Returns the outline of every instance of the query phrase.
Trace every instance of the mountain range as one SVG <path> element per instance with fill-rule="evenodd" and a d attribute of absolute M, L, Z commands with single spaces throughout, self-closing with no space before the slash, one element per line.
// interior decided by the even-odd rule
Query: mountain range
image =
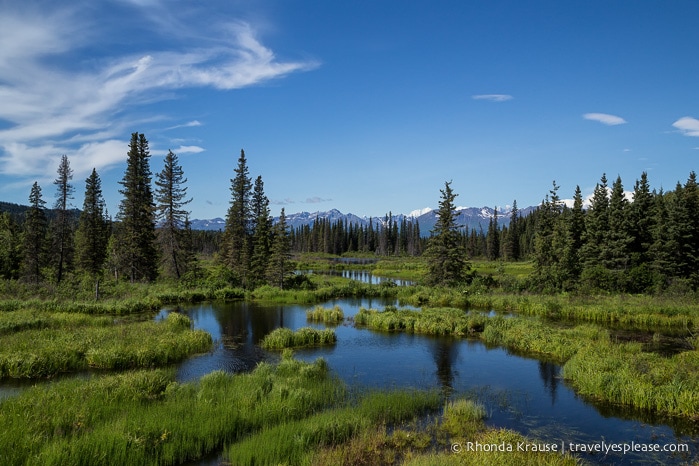
<path fill-rule="evenodd" d="M 388 214 L 384 217 L 363 217 L 350 213 L 345 214 L 336 209 L 332 209 L 328 211 L 303 212 L 286 215 L 286 223 L 293 228 L 306 225 L 311 225 L 318 219 L 326 219 L 331 223 L 341 221 L 366 227 L 370 221 L 375 225 L 385 224 L 388 218 Z M 482 228 L 484 232 L 488 229 L 489 222 L 495 216 L 495 210 L 490 207 L 456 207 L 456 221 L 458 225 L 469 230 Z M 429 236 L 437 221 L 437 211 L 429 208 L 414 211 L 408 214 L 400 214 L 392 215 L 393 221 L 400 223 L 404 219 L 417 221 L 419 225 L 422 236 Z M 205 220 L 193 219 L 190 226 L 195 230 L 223 230 L 225 226 L 225 220 L 221 218 Z M 497 215 L 498 223 L 500 227 L 509 225 L 511 213 L 510 209 L 498 209 Z M 534 211 L 537 207 L 528 207 L 519 210 L 519 215 L 523 217 Z M 275 218 L 275 222 L 279 219 Z"/>

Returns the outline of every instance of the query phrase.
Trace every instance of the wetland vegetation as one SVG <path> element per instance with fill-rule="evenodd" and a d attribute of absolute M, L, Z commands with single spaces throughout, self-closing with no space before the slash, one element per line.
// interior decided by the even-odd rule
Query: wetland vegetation
<path fill-rule="evenodd" d="M 391 217 L 366 226 L 318 221 L 311 227 L 288 228 L 284 212 L 273 222 L 261 177 L 252 182 L 243 150 L 231 183 L 231 201 L 224 231 L 214 235 L 189 230 L 183 173 L 174 154 L 168 154 L 153 197 L 145 136 L 133 133 L 116 223 L 107 218 L 96 171 L 86 181 L 85 202 L 78 218 L 69 214 L 65 201 L 48 216 L 37 183 L 32 188 L 29 207 L 22 218 L 2 212 L 0 222 L 0 382 L 19 379 L 34 383 L 0 398 L 0 462 L 4 464 L 180 464 L 202 461 L 211 455 L 231 464 L 576 464 L 585 458 L 548 451 L 457 451 L 461 445 L 536 444 L 541 429 L 518 431 L 489 422 L 502 418 L 475 393 L 457 390 L 455 370 L 462 342 L 484 351 L 506 348 L 507 356 L 535 362 L 553 405 L 560 383 L 601 411 L 614 408 L 609 423 L 618 420 L 618 412 L 648 415 L 661 427 L 680 418 L 683 427 L 666 440 L 690 442 L 694 451 L 660 458 L 662 462 L 697 462 L 699 281 L 699 191 L 694 173 L 673 191 L 651 192 L 645 172 L 635 186 L 633 204 L 625 200 L 620 178 L 609 189 L 604 175 L 587 210 L 577 189 L 573 208 L 562 204 L 555 184 L 538 209 L 524 218 L 513 207 L 507 228 L 492 218 L 487 233 L 460 229 L 455 220 L 454 194 L 448 181 L 441 192 L 437 222 L 427 239 L 415 222 Z M 376 335 L 388 336 L 380 350 L 395 357 L 383 368 L 426 378 L 423 366 L 411 366 L 411 359 L 431 358 L 439 382 L 426 387 L 370 388 L 347 380 L 360 379 L 369 360 L 358 348 L 376 343 Z M 177 376 L 182 365 L 210 356 L 223 347 L 244 347 L 246 362 L 237 369 L 208 371 L 185 381 Z M 215 328 L 236 327 L 238 333 L 211 335 L 185 314 L 196 303 L 221 303 Z M 367 305 L 348 315 L 334 300 L 367 300 Z M 69 162 L 62 159 L 60 190 L 71 193 Z M 679 344 L 670 352 L 658 352 L 649 344 L 670 337 Z M 254 324 L 248 312 L 258 305 L 270 311 Z M 387 279 L 362 281 L 363 272 Z M 351 333 L 355 346 L 341 346 Z M 318 354 L 346 368 L 344 373 Z M 225 307 L 231 303 L 241 304 L 235 312 Z M 302 325 L 293 320 L 299 307 Z"/>

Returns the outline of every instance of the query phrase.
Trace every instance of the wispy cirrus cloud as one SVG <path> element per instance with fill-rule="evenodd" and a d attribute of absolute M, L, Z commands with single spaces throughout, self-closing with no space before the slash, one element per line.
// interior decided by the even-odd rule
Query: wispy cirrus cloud
<path fill-rule="evenodd" d="M 603 113 L 587 113 L 583 115 L 583 119 L 594 121 L 610 126 L 614 126 L 628 123 L 627 121 L 621 117 L 615 115 Z"/>
<path fill-rule="evenodd" d="M 316 196 L 312 197 L 305 200 L 305 203 L 312 204 L 318 203 L 329 202 L 333 200 L 331 199 L 327 199 Z"/>
<path fill-rule="evenodd" d="M 202 123 L 197 120 L 193 120 L 186 123 L 172 126 L 165 128 L 165 130 L 170 130 L 189 127 L 197 127 L 202 126 Z"/>
<path fill-rule="evenodd" d="M 472 95 L 472 99 L 477 100 L 482 100 L 494 102 L 502 102 L 514 99 L 513 95 L 505 94 L 480 94 L 478 95 Z"/>
<path fill-rule="evenodd" d="M 103 55 L 112 47 L 95 45 L 105 38 L 100 31 L 105 19 L 99 8 L 83 9 L 57 6 L 53 12 L 31 5 L 31 0 L 3 8 L 0 20 L 0 130 L 0 176 L 33 179 L 54 175 L 61 155 L 68 155 L 76 177 L 89 173 L 92 168 L 104 169 L 126 159 L 127 143 L 122 138 L 132 128 L 149 121 L 186 117 L 186 115 L 158 115 L 156 110 L 144 111 L 144 106 L 174 97 L 184 88 L 209 88 L 222 91 L 239 89 L 315 68 L 319 63 L 311 61 L 286 61 L 278 59 L 273 51 L 261 43 L 252 24 L 237 21 L 215 22 L 202 29 L 194 23 L 189 31 L 177 30 L 188 37 L 187 46 L 165 41 L 149 50 L 130 50 L 121 54 Z M 180 146 L 179 152 L 197 153 L 205 149 L 198 146 Z M 200 121 L 192 120 L 167 129 L 200 126 Z M 84 55 L 87 48 L 102 51 L 102 55 Z M 145 23 L 137 26 L 145 36 L 151 32 Z M 154 2 L 136 2 L 137 6 L 149 6 Z M 179 27 L 187 22 L 173 17 Z M 158 24 L 161 33 L 167 24 Z M 201 31 L 210 31 L 207 38 Z"/>
<path fill-rule="evenodd" d="M 695 118 L 691 117 L 682 117 L 673 123 L 672 126 L 678 129 L 680 133 L 686 136 L 699 137 L 699 120 Z"/>

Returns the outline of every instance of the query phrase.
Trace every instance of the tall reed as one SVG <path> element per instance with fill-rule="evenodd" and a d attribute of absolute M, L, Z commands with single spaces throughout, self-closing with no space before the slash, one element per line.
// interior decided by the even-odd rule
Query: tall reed
<path fill-rule="evenodd" d="M 281 326 L 265 336 L 260 343 L 261 348 L 272 350 L 279 350 L 287 348 L 294 348 L 316 346 L 333 345 L 336 341 L 336 336 L 334 330 L 330 329 L 319 330 L 311 327 L 304 327 L 295 331 Z"/>
<path fill-rule="evenodd" d="M 314 309 L 306 311 L 306 318 L 311 321 L 318 322 L 323 322 L 327 324 L 336 324 L 341 323 L 344 319 L 344 314 L 341 308 L 337 304 L 331 308 L 328 308 L 318 305 Z"/>

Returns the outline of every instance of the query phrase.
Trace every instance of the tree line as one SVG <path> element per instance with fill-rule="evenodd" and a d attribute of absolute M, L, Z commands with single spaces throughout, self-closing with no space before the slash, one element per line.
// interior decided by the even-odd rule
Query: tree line
<path fill-rule="evenodd" d="M 646 172 L 635 182 L 631 200 L 627 199 L 621 178 L 617 177 L 610 187 L 605 174 L 597 183 L 588 208 L 583 209 L 583 200 L 579 186 L 575 190 L 572 208 L 561 203 L 556 182 L 536 213 L 536 230 L 533 255 L 535 270 L 533 285 L 539 289 L 566 290 L 581 288 L 621 292 L 658 292 L 666 290 L 686 291 L 699 289 L 699 193 L 695 172 L 691 172 L 685 184 L 677 183 L 674 191 L 651 190 Z"/>
<path fill-rule="evenodd" d="M 291 229 L 290 236 L 292 251 L 301 253 L 306 252 L 319 252 L 340 255 L 347 253 L 371 253 L 382 256 L 393 255 L 402 255 L 417 256 L 422 253 L 426 240 L 421 238 L 419 225 L 416 220 L 408 219 L 404 217 L 399 221 L 390 213 L 382 220 L 370 218 L 367 225 L 342 220 L 332 221 L 322 218 L 316 218 L 312 224 L 299 226 Z"/>
<path fill-rule="evenodd" d="M 0 215 L 0 279 L 17 279 L 37 284 L 47 281 L 59 283 L 69 274 L 87 274 L 95 280 L 97 293 L 100 279 L 108 274 L 117 280 L 149 282 L 161 277 L 177 279 L 202 274 L 197 259 L 197 251 L 216 253 L 219 264 L 228 268 L 228 282 L 233 285 L 251 286 L 266 283 L 282 286 L 293 271 L 289 268 L 290 244 L 283 211 L 279 221 L 273 225 L 261 178 L 257 179 L 253 188 L 248 176 L 245 156 L 242 150 L 235 178 L 231 180 L 231 202 L 223 235 L 192 231 L 186 206 L 193 200 L 187 196 L 186 178 L 177 156 L 171 151 L 165 156 L 163 169 L 153 178 L 150 166 L 149 143 L 143 134 L 133 133 L 129 145 L 126 168 L 119 192 L 122 196 L 115 219 L 109 217 L 102 192 L 101 180 L 95 168 L 86 180 L 83 206 L 80 212 L 71 207 L 75 189 L 72 183 L 73 173 L 67 156 L 62 156 L 54 183 L 56 187 L 56 200 L 52 209 L 47 209 L 40 185 L 34 181 L 29 196 L 29 205 L 21 222 L 17 220 L 19 210 L 12 205 Z"/>
<path fill-rule="evenodd" d="M 3 202 L 0 217 L 0 278 L 37 283 L 48 281 L 59 283 L 71 274 L 88 274 L 97 282 L 107 274 L 117 280 L 152 281 L 162 276 L 176 279 L 202 275 L 197 256 L 213 256 L 230 284 L 251 288 L 264 284 L 283 287 L 292 281 L 291 253 L 320 252 L 333 254 L 364 253 L 426 257 L 430 266 L 429 283 L 460 283 L 469 280 L 469 260 L 476 258 L 505 261 L 532 260 L 535 269 L 525 286 L 536 291 L 602 290 L 616 292 L 661 292 L 665 290 L 689 291 L 699 289 L 699 191 L 694 171 L 670 192 L 652 190 L 645 172 L 640 175 L 628 200 L 620 176 L 610 186 L 605 174 L 597 184 L 588 207 L 584 209 L 581 189 L 576 187 L 571 207 L 562 202 L 556 182 L 535 212 L 521 217 L 515 200 L 505 227 L 496 210 L 486 229 L 465 229 L 457 224 L 450 181 L 444 185 L 437 223 L 428 237 L 423 237 L 417 220 L 391 215 L 362 224 L 317 218 L 312 224 L 289 229 L 283 208 L 277 222 L 272 219 L 261 175 L 252 180 L 243 149 L 230 182 L 231 197 L 223 232 L 193 231 L 189 220 L 187 182 L 176 154 L 169 150 L 161 171 L 152 177 L 148 142 L 143 134 L 131 134 L 126 168 L 119 192 L 122 196 L 115 219 L 110 218 L 103 198 L 100 177 L 95 169 L 85 181 L 84 203 L 80 211 L 70 204 L 74 198 L 73 173 L 67 156 L 61 158 L 54 184 L 56 191 L 53 209 L 47 209 L 40 185 L 35 181 L 30 191 L 28 209 Z"/>

